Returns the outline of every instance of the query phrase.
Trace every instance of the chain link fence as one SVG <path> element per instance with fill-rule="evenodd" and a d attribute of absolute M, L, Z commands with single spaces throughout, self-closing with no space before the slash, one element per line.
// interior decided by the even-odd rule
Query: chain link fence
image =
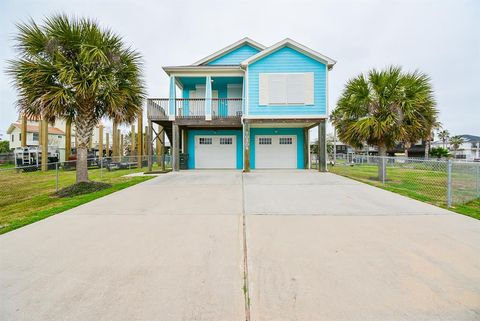
<path fill-rule="evenodd" d="M 4 168 L 0 169 L 0 232 L 12 222 L 37 214 L 48 209 L 68 203 L 75 200 L 59 200 L 54 193 L 76 182 L 76 169 L 77 161 L 48 163 L 48 170 L 42 172 L 41 165 L 24 166 Z M 100 159 L 96 158 L 88 159 L 88 180 L 110 184 L 114 187 L 123 186 L 144 180 L 139 174 L 147 171 L 148 160 L 146 156 L 142 157 L 140 167 L 136 156 L 120 156 Z M 171 169 L 171 162 L 169 154 L 162 157 L 152 156 L 152 171 L 162 171 L 164 160 L 166 170 Z"/>
<path fill-rule="evenodd" d="M 480 198 L 480 163 L 440 159 L 431 159 L 396 157 L 386 157 L 349 154 L 345 155 L 337 155 L 335 162 L 329 160 L 329 171 L 392 190 L 417 199 L 442 206 L 450 206 L 462 204 Z M 383 169 L 384 176 L 378 173 Z"/>

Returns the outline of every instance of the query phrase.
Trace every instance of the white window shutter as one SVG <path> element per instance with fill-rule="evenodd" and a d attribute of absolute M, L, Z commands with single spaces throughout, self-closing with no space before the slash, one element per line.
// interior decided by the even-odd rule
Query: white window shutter
<path fill-rule="evenodd" d="M 269 100 L 268 89 L 269 91 L 268 84 L 268 74 L 263 73 L 259 73 L 259 105 L 268 105 Z"/>
<path fill-rule="evenodd" d="M 269 74 L 268 81 L 268 104 L 287 104 L 287 74 Z"/>
<path fill-rule="evenodd" d="M 309 72 L 304 74 L 305 76 L 305 102 L 304 100 L 305 105 L 314 105 L 314 74 L 313 72 Z"/>
<path fill-rule="evenodd" d="M 305 96 L 306 96 L 305 92 L 306 88 L 305 87 L 306 79 L 305 74 L 301 73 L 293 73 L 287 75 L 287 104 L 305 104 Z"/>

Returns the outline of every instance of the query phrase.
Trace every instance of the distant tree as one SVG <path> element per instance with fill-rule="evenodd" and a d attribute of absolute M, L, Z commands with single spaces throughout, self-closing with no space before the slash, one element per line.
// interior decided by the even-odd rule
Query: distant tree
<path fill-rule="evenodd" d="M 460 136 L 453 136 L 455 137 L 451 137 L 450 142 L 450 146 L 452 147 L 454 151 L 454 155 L 455 157 L 457 156 L 457 152 L 460 147 L 464 142 L 463 138 Z"/>
<path fill-rule="evenodd" d="M 360 148 L 365 144 L 378 146 L 379 156 L 385 156 L 388 148 L 394 147 L 398 142 L 413 143 L 430 135 L 437 118 L 436 102 L 433 96 L 433 92 L 429 77 L 417 71 L 410 73 L 403 73 L 400 67 L 391 66 L 383 70 L 372 69 L 367 75 L 361 74 L 348 81 L 341 95 L 336 108 L 333 112 L 332 120 L 340 140 L 354 147 Z M 384 170 L 382 161 L 377 171 L 379 180 L 383 180 Z"/>
<path fill-rule="evenodd" d="M 443 144 L 443 148 L 446 149 L 447 147 L 447 143 L 450 136 L 450 134 L 448 130 L 442 129 L 437 134 L 439 138 L 442 142 Z"/>
<path fill-rule="evenodd" d="M 435 147 L 437 148 L 432 148 L 430 152 L 430 156 L 439 158 L 443 157 L 447 157 L 449 156 L 449 152 L 448 149 L 441 147 Z"/>
<path fill-rule="evenodd" d="M 0 142 L 0 153 L 6 153 L 10 151 L 9 141 L 5 140 L 1 141 Z"/>

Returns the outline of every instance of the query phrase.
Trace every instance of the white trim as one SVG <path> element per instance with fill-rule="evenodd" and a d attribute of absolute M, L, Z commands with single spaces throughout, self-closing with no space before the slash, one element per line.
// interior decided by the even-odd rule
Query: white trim
<path fill-rule="evenodd" d="M 336 62 L 336 61 L 307 47 L 289 38 L 287 38 L 271 46 L 241 62 L 241 66 L 246 66 L 284 47 L 289 47 L 302 53 L 316 60 L 326 64 L 330 69 Z"/>
<path fill-rule="evenodd" d="M 247 37 L 246 37 L 234 43 L 217 51 L 210 55 L 192 64 L 192 66 L 198 66 L 209 62 L 219 57 L 240 47 L 245 44 L 247 44 L 261 51 L 267 48 L 263 45 Z"/>
<path fill-rule="evenodd" d="M 246 103 L 245 114 L 248 115 L 249 113 L 249 78 L 248 65 L 245 70 L 245 74 L 244 74 L 246 86 L 246 94 L 245 99 Z"/>
<path fill-rule="evenodd" d="M 241 118 L 248 119 L 328 119 L 328 116 L 310 115 L 269 115 L 271 116 L 265 115 L 257 115 L 245 116 L 245 115 Z"/>
<path fill-rule="evenodd" d="M 327 67 L 326 70 L 326 83 L 325 87 L 326 93 L 326 114 L 329 119 L 330 114 L 329 97 L 329 71 Z"/>

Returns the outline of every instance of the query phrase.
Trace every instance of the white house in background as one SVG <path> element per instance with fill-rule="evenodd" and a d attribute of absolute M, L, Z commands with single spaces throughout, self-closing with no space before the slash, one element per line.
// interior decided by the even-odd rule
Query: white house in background
<path fill-rule="evenodd" d="M 49 133 L 48 138 L 48 146 L 59 151 L 60 161 L 65 161 L 65 143 L 66 121 L 59 119 L 57 119 L 52 127 L 49 123 L 48 130 Z M 27 121 L 27 146 L 33 146 L 31 147 L 39 146 L 39 135 L 40 121 L 31 119 Z M 6 139 L 10 140 L 10 148 L 14 149 L 21 146 L 21 121 L 18 119 L 16 123 L 12 123 L 7 131 Z M 93 132 L 92 139 L 92 148 L 97 149 L 100 140 L 98 127 L 98 124 Z M 110 127 L 104 127 L 103 134 L 104 149 L 106 146 L 106 135 L 108 132 L 110 136 L 109 141 L 110 148 L 112 144 L 112 135 Z M 71 135 L 71 147 L 75 148 L 75 126 L 72 124 Z"/>
<path fill-rule="evenodd" d="M 471 161 L 480 159 L 480 136 L 470 135 L 459 135 L 457 136 L 462 137 L 464 142 L 459 148 L 456 152 L 455 158 L 468 160 Z M 432 147 L 444 147 L 444 142 L 440 140 L 432 143 Z M 454 150 L 452 146 L 447 141 L 447 147 L 453 156 Z"/>

